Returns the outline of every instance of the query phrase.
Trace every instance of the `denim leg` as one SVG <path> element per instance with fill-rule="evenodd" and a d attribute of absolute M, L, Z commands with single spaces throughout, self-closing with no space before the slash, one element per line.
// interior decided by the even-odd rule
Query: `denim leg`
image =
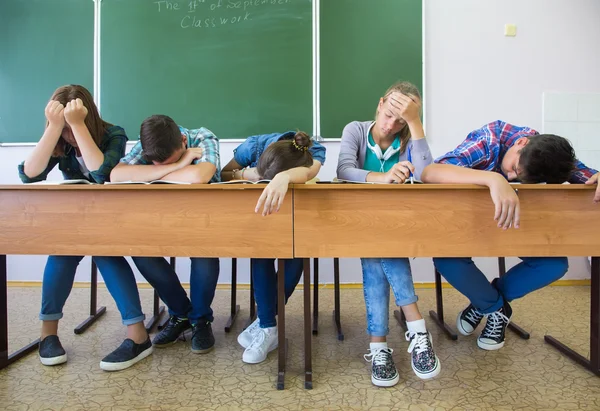
<path fill-rule="evenodd" d="M 565 275 L 568 269 L 568 259 L 565 257 L 521 257 L 522 262 L 512 268 L 496 281 L 496 287 L 507 301 L 511 301 L 515 299 L 520 298 L 536 290 L 544 287 L 559 279 Z"/>
<path fill-rule="evenodd" d="M 41 312 L 38 319 L 49 321 L 58 320 L 63 317 L 63 307 L 72 289 L 77 267 L 83 256 L 49 256 L 45 268 L 43 276 Z"/>
<path fill-rule="evenodd" d="M 166 259 L 161 257 L 132 257 L 135 264 L 142 275 L 151 285 L 157 292 L 169 309 L 169 315 L 187 318 L 192 310 L 192 305 L 178 278 L 176 273 Z"/>
<path fill-rule="evenodd" d="M 202 320 L 210 322 L 214 321 L 213 312 L 211 305 L 214 298 L 220 270 L 220 262 L 218 258 L 191 258 L 190 289 L 190 294 L 192 307 L 192 311 L 189 315 L 190 322 L 194 324 Z"/>
<path fill-rule="evenodd" d="M 121 314 L 123 324 L 128 326 L 145 320 L 145 316 L 142 311 L 139 293 L 135 277 L 127 260 L 123 257 L 110 257 L 98 256 L 93 258 L 103 278 L 107 288 L 115 301 L 118 308 Z"/>
<path fill-rule="evenodd" d="M 400 307 L 412 304 L 417 302 L 418 298 L 415 293 L 414 285 L 410 263 L 408 258 L 385 258 L 380 260 L 384 272 L 394 294 L 396 302 L 396 305 Z"/>
<path fill-rule="evenodd" d="M 434 258 L 433 261 L 436 268 L 440 273 L 457 290 L 468 298 L 473 306 L 481 313 L 488 314 L 497 311 L 505 304 L 502 296 L 496 288 L 491 284 L 483 273 L 474 263 L 471 258 Z"/>
<path fill-rule="evenodd" d="M 390 286 L 382 265 L 382 259 L 378 258 L 361 258 L 361 263 L 363 275 L 363 288 L 366 307 L 367 325 L 367 330 L 368 334 L 374 337 L 385 337 L 389 332 L 389 312 Z"/>

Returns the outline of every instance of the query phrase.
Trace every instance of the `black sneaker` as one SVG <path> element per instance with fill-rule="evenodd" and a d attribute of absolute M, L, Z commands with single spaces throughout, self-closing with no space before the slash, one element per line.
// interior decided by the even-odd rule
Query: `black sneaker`
<path fill-rule="evenodd" d="M 67 356 L 65 351 L 61 344 L 58 335 L 49 335 L 42 340 L 39 344 L 39 357 L 42 364 L 48 366 L 58 365 L 67 362 Z"/>
<path fill-rule="evenodd" d="M 441 370 L 441 365 L 438 358 L 435 353 L 432 346 L 432 338 L 429 332 L 421 333 L 411 333 L 407 331 L 405 335 L 406 340 L 411 342 L 407 351 L 411 354 L 411 359 L 412 369 L 419 378 L 424 379 L 428 379 L 433 378 L 439 374 Z"/>
<path fill-rule="evenodd" d="M 130 339 L 125 339 L 123 343 L 115 350 L 104 358 L 100 363 L 100 368 L 106 371 L 116 371 L 123 370 L 130 367 L 153 353 L 153 347 L 149 337 L 144 343 L 138 344 L 134 343 L 134 341 Z"/>
<path fill-rule="evenodd" d="M 370 349 L 368 354 L 364 355 L 365 360 L 372 362 L 372 383 L 377 386 L 384 387 L 390 387 L 396 385 L 399 380 L 399 375 L 392 357 L 393 350 L 389 348 L 379 348 L 375 349 Z"/>
<path fill-rule="evenodd" d="M 505 334 L 506 328 L 510 322 L 512 314 L 512 310 L 509 304 L 505 302 L 503 307 L 498 311 L 488 314 L 486 324 L 482 332 L 477 341 L 479 347 L 485 350 L 498 350 L 504 346 Z"/>
<path fill-rule="evenodd" d="M 193 353 L 201 354 L 206 353 L 210 351 L 214 348 L 215 340 L 212 330 L 211 323 L 206 321 L 201 321 L 195 324 L 192 324 L 192 347 L 191 349 Z"/>
<path fill-rule="evenodd" d="M 458 330 L 461 334 L 466 336 L 471 335 L 478 326 L 485 315 L 481 313 L 471 304 L 458 314 L 457 321 L 456 325 Z"/>
<path fill-rule="evenodd" d="M 171 316 L 168 322 L 158 335 L 157 334 L 152 342 L 155 347 L 162 348 L 172 344 L 176 342 L 183 333 L 187 330 L 191 328 L 191 324 L 187 318 L 182 318 L 175 316 Z"/>

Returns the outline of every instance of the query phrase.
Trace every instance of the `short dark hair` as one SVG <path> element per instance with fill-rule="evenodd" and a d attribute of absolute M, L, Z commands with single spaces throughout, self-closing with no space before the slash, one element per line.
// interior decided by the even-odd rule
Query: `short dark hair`
<path fill-rule="evenodd" d="M 570 142 L 565 138 L 551 134 L 542 134 L 528 137 L 529 142 L 520 151 L 519 166 L 519 180 L 524 183 L 539 183 L 560 184 L 566 182 L 574 171 L 576 162 L 576 157 L 575 152 Z"/>
<path fill-rule="evenodd" d="M 140 132 L 140 139 L 145 159 L 150 162 L 154 161 L 163 162 L 173 155 L 174 152 L 181 147 L 182 142 L 181 133 L 177 124 L 169 116 L 163 115 L 152 115 L 144 120 L 141 125 Z"/>
<path fill-rule="evenodd" d="M 312 141 L 306 133 L 299 131 L 290 139 L 283 139 L 272 144 L 267 147 L 260 157 L 257 166 L 257 171 L 262 179 L 272 179 L 280 172 L 297 167 L 310 167 L 313 163 L 313 159 L 312 155 L 308 150 L 312 144 Z"/>

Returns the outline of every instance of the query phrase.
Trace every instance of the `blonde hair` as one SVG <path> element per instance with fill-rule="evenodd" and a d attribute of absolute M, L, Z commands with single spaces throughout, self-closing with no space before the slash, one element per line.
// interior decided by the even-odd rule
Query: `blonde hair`
<path fill-rule="evenodd" d="M 409 96 L 407 95 L 411 94 L 421 100 L 421 95 L 417 87 L 413 84 L 407 81 L 400 81 L 390 86 L 387 90 L 382 98 L 384 103 L 389 96 L 393 93 L 397 92 Z M 405 152 L 409 141 L 411 137 L 410 129 L 407 124 L 399 131 L 401 147 L 400 154 Z M 375 114 L 375 121 L 379 113 L 379 105 Z"/>

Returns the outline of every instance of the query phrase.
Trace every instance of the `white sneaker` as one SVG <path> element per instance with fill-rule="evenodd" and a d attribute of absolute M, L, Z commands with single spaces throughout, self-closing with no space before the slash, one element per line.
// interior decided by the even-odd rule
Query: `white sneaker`
<path fill-rule="evenodd" d="M 259 319 L 258 318 L 253 322 L 238 336 L 237 340 L 240 345 L 244 348 L 248 348 L 254 339 L 256 335 L 260 329 Z"/>
<path fill-rule="evenodd" d="M 278 336 L 277 327 L 262 328 L 259 328 L 255 336 L 250 345 L 246 349 L 243 354 L 243 362 L 253 364 L 263 362 L 267 357 L 268 353 L 276 349 L 278 345 Z"/>

